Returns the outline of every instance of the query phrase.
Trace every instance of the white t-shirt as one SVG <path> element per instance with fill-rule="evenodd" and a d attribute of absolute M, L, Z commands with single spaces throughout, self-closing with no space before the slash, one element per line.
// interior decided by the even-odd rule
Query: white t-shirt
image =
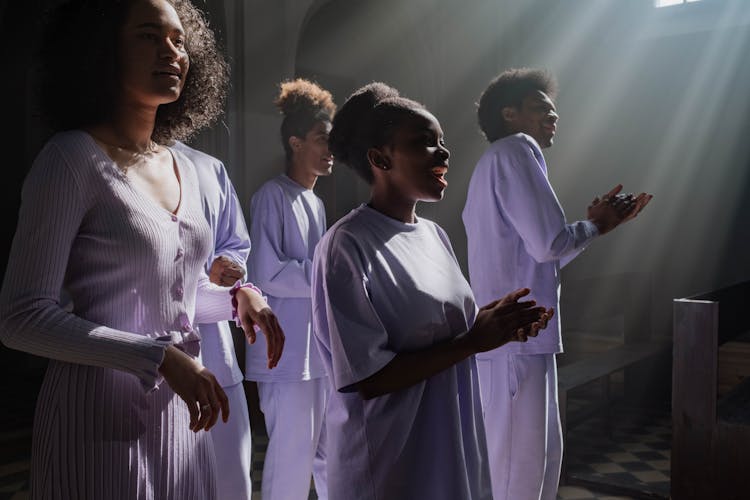
<path fill-rule="evenodd" d="M 468 330 L 475 318 L 476 307 L 470 287 L 460 271 L 446 233 L 434 223 L 423 218 L 412 224 L 402 223 L 363 205 L 337 222 L 318 244 L 313 264 L 313 313 L 315 333 L 327 373 L 335 388 L 328 405 L 327 430 L 329 496 L 331 500 L 363 499 L 491 499 L 485 438 L 475 364 L 473 356 L 411 387 L 364 401 L 353 385 L 383 369 L 398 353 L 423 349 L 452 338 Z"/>

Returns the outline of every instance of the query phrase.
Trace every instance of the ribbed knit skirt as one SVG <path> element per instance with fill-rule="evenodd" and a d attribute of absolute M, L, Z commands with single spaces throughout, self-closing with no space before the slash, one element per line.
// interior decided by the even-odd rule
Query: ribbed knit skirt
<path fill-rule="evenodd" d="M 146 394 L 136 377 L 115 370 L 61 362 L 52 360 L 50 364 L 38 399 L 34 425 L 31 476 L 31 499 L 69 499 L 208 500 L 216 498 L 216 469 L 210 432 L 193 433 L 189 428 L 189 414 L 185 403 L 163 382 L 157 390 Z"/>

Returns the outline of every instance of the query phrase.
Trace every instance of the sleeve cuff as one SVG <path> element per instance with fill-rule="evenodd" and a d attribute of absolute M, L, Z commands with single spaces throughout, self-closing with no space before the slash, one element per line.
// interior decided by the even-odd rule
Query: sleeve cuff
<path fill-rule="evenodd" d="M 238 279 L 231 288 L 229 292 L 231 296 L 232 310 L 232 319 L 234 320 L 237 327 L 242 328 L 241 320 L 238 314 L 238 302 L 236 298 L 237 291 L 242 288 L 249 288 L 256 292 L 267 304 L 267 298 L 257 286 L 250 282 L 242 283 Z M 260 331 L 259 326 L 253 322 L 252 327 L 256 333 Z"/>
<path fill-rule="evenodd" d="M 599 231 L 597 227 L 592 221 L 588 220 L 583 220 L 585 221 L 582 221 L 586 229 L 586 233 L 591 237 L 593 238 L 594 237 L 599 236 Z"/>
<path fill-rule="evenodd" d="M 145 393 L 150 393 L 154 391 L 164 382 L 164 378 L 158 370 L 164 360 L 166 348 L 172 343 L 169 341 L 155 340 L 153 347 L 145 356 L 148 366 L 144 366 L 140 372 L 135 375 L 139 377 L 141 385 Z"/>

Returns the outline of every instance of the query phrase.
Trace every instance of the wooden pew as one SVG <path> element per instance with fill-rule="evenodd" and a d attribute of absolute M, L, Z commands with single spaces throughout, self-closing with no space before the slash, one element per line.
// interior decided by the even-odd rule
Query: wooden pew
<path fill-rule="evenodd" d="M 644 364 L 655 360 L 660 356 L 669 356 L 670 339 L 651 337 L 651 293 L 643 293 L 643 289 L 650 290 L 649 277 L 642 273 L 620 273 L 620 274 L 577 280 L 564 280 L 561 301 L 561 312 L 563 324 L 563 341 L 570 340 L 571 330 L 591 330 L 589 325 L 621 323 L 622 335 L 619 343 L 602 351 L 579 356 L 573 351 L 564 355 L 575 359 L 571 362 L 562 359 L 558 371 L 558 394 L 565 452 L 568 429 L 595 414 L 612 408 L 610 381 L 612 375 L 624 371 L 625 394 L 643 393 L 645 377 L 652 371 L 639 369 Z M 568 394 L 575 389 L 596 381 L 601 384 L 603 397 L 596 404 L 590 404 L 575 413 L 568 409 Z M 596 301 L 595 296 L 612 295 L 612 300 Z M 566 482 L 565 460 L 563 460 L 562 483 Z"/>
<path fill-rule="evenodd" d="M 717 398 L 719 346 L 750 330 L 746 316 L 750 310 L 750 281 L 684 299 L 675 299 L 673 304 L 674 334 L 672 390 L 672 409 L 673 431 L 671 473 L 672 497 L 677 500 L 688 499 L 719 499 L 726 500 L 750 498 L 750 379 L 745 379 L 721 399 Z"/>

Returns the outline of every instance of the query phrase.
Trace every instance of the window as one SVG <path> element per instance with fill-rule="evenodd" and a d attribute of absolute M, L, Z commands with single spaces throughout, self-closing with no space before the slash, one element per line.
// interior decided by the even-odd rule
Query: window
<path fill-rule="evenodd" d="M 654 0 L 655 6 L 656 8 L 672 6 L 681 4 L 697 2 L 702 0 Z"/>

